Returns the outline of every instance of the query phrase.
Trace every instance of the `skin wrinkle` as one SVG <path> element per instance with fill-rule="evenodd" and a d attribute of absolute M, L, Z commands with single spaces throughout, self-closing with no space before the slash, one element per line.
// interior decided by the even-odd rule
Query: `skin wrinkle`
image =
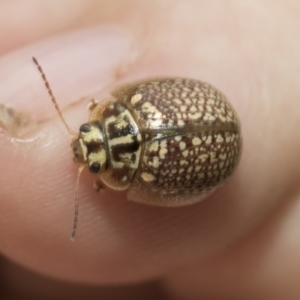
<path fill-rule="evenodd" d="M 208 298 L 214 295 L 216 279 L 228 283 L 221 286 L 222 298 L 231 299 L 238 294 L 234 287 L 239 284 L 242 296 L 247 291 L 258 291 L 257 298 L 263 295 L 263 299 L 294 299 L 285 297 L 285 291 L 300 295 L 297 282 L 287 282 L 287 278 L 298 278 L 297 264 L 299 249 L 296 234 L 291 247 L 283 248 L 287 241 L 284 237 L 299 228 L 296 205 L 281 213 L 291 222 L 285 227 L 280 218 L 273 218 L 275 244 L 269 244 L 282 264 L 276 265 L 276 259 L 269 259 L 264 272 L 268 282 L 259 276 L 247 286 L 247 274 L 251 266 L 242 262 L 251 254 L 246 245 L 238 258 L 232 252 L 222 265 L 217 259 L 206 282 L 206 269 L 201 266 L 209 258 L 219 257 L 225 250 L 229 251 L 242 239 L 248 240 L 255 258 L 264 235 L 260 239 L 256 236 L 265 226 L 265 220 L 273 215 L 293 193 L 299 194 L 299 162 L 298 99 L 300 94 L 298 82 L 299 75 L 299 19 L 299 4 L 291 0 L 285 4 L 266 1 L 231 1 L 227 7 L 220 1 L 190 1 L 191 13 L 188 19 L 188 4 L 184 4 L 186 11 L 181 19 L 180 10 L 182 4 L 166 1 L 161 4 L 138 4 L 132 1 L 127 10 L 118 10 L 104 6 L 105 11 L 93 9 L 93 18 L 83 14 L 78 27 L 88 23 L 109 21 L 120 24 L 135 33 L 136 38 L 143 32 L 150 32 L 138 46 L 146 48 L 141 59 L 122 78 L 123 82 L 143 77 L 162 75 L 181 75 L 208 81 L 224 92 L 233 104 L 241 119 L 244 139 L 244 150 L 240 166 L 232 180 L 210 199 L 197 206 L 171 211 L 140 206 L 126 202 L 125 195 L 106 191 L 97 196 L 92 189 L 93 176 L 85 172 L 80 183 L 80 208 L 78 240 L 72 245 L 68 239 L 72 221 L 74 186 L 76 169 L 71 160 L 69 136 L 56 117 L 41 126 L 41 131 L 46 133 L 35 145 L 35 150 L 18 149 L 1 137 L 1 163 L 14 171 L 21 165 L 21 171 L 11 173 L 14 178 L 2 176 L 1 209 L 4 213 L 0 221 L 1 252 L 19 263 L 40 273 L 72 281 L 99 284 L 135 282 L 155 278 L 169 278 L 166 293 L 186 296 L 189 289 L 191 299 Z M 70 63 L 64 59 L 72 53 L 71 49 L 67 55 L 58 51 L 48 58 L 41 58 L 55 95 L 64 106 L 77 97 L 67 96 L 72 86 L 80 91 L 80 79 L 74 83 L 64 75 L 73 74 L 78 62 Z M 26 50 L 23 55 L 28 62 L 28 86 L 23 87 L 16 96 L 5 94 L 5 84 L 1 84 L 2 98 L 13 104 L 19 103 L 31 112 L 38 107 L 54 116 L 55 112 L 34 67 Z M 66 118 L 73 129 L 87 120 L 86 104 L 80 103 L 66 110 Z M 2 70 L 22 69 L 23 62 L 13 59 L 0 66 Z M 180 276 L 182 267 L 190 265 L 200 266 L 197 270 L 187 269 L 184 275 L 187 281 L 198 278 L 192 287 Z M 101 85 L 106 74 L 110 74 L 109 67 L 101 79 L 96 72 L 93 76 Z M 154 12 L 156 25 L 147 27 Z M 209 288 L 204 292 L 195 288 L 207 284 Z M 285 268 L 284 257 L 291 257 L 291 261 Z M 44 35 L 56 32 L 49 26 Z M 30 177 L 25 170 L 25 166 L 30 166 Z M 101 91 L 99 100 L 109 91 Z M 46 40 L 43 49 L 51 47 Z M 142 18 L 143 26 L 136 26 Z M 45 144 L 52 147 L 46 152 Z M 59 29 L 65 31 L 70 24 Z M 170 8 L 168 13 L 160 8 Z M 22 56 L 22 49 L 15 56 Z M 41 37 L 33 34 L 33 40 Z M 8 47 L 17 47 L 13 42 Z M 113 76 L 112 83 L 118 84 Z M 238 275 L 243 272 L 244 278 Z"/>

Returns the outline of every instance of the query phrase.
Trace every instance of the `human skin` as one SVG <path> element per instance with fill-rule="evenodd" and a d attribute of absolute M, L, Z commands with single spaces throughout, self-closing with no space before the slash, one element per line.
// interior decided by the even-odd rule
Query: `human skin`
<path fill-rule="evenodd" d="M 215 299 L 300 299 L 300 255 L 300 198 L 300 130 L 300 59 L 300 4 L 296 1 L 148 1 L 69 1 L 49 2 L 30 1 L 13 4 L 9 1 L 0 1 L 0 54 L 0 102 L 22 112 L 38 123 L 38 127 L 19 138 L 3 128 L 0 132 L 0 212 L 0 251 L 4 257 L 0 271 L 2 289 L 12 297 L 28 294 L 39 299 L 97 298 L 114 299 Z M 126 194 L 107 190 L 98 194 L 91 186 L 96 177 L 84 171 L 79 184 L 80 194 L 79 228 L 74 243 L 69 238 L 72 227 L 77 166 L 73 163 L 70 145 L 71 137 L 61 122 L 48 95 L 41 77 L 31 59 L 33 55 L 39 59 L 69 126 L 75 130 L 88 118 L 87 103 L 92 96 L 102 100 L 109 96 L 109 90 L 118 84 L 138 79 L 161 76 L 189 77 L 209 82 L 225 93 L 239 116 L 243 137 L 243 153 L 237 171 L 226 184 L 208 199 L 196 205 L 172 209 L 143 206 L 126 200 Z"/>

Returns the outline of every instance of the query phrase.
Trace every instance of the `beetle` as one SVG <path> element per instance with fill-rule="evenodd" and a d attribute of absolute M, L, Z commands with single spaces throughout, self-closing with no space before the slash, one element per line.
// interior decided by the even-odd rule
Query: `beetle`
<path fill-rule="evenodd" d="M 37 60 L 33 58 L 43 78 L 52 100 L 62 120 L 70 132 L 75 136 L 72 142 L 73 157 L 75 162 L 79 165 L 75 206 L 75 215 L 72 239 L 74 239 L 78 220 L 78 185 L 80 173 L 86 165 L 92 173 L 99 175 L 94 187 L 98 189 L 106 187 L 119 191 L 127 190 L 127 199 L 145 204 L 170 207 L 187 205 L 201 201 L 224 182 L 234 171 L 238 163 L 241 151 L 242 140 L 239 122 L 236 114 L 224 95 L 210 84 L 193 79 L 179 78 L 157 78 L 144 80 L 117 87 L 111 93 L 112 98 L 100 103 L 93 101 L 90 106 L 91 113 L 88 121 L 80 126 L 79 133 L 72 133 L 64 119 L 44 73 Z"/>

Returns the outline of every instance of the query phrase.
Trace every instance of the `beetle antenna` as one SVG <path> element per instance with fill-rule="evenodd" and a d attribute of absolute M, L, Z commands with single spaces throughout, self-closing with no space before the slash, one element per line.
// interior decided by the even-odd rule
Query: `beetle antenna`
<path fill-rule="evenodd" d="M 85 166 L 84 165 L 80 165 L 82 166 L 79 166 L 77 176 L 76 188 L 75 197 L 75 203 L 74 216 L 73 227 L 71 236 L 71 240 L 74 241 L 76 236 L 77 224 L 78 224 L 79 206 L 79 179 L 82 172 Z"/>
<path fill-rule="evenodd" d="M 60 117 L 66 128 L 70 134 L 77 137 L 79 135 L 73 131 L 68 125 L 64 118 L 56 100 L 53 93 L 45 74 L 42 68 L 35 57 L 32 57 L 33 61 L 36 65 L 43 79 L 48 92 L 55 107 Z"/>

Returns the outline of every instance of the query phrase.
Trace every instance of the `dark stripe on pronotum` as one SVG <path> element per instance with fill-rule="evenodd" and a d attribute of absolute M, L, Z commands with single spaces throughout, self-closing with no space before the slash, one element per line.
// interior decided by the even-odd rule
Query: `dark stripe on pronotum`
<path fill-rule="evenodd" d="M 136 158 L 135 152 L 139 149 L 140 145 L 140 143 L 136 140 L 135 140 L 131 143 L 115 145 L 111 146 L 111 151 L 113 159 L 118 162 L 122 160 L 123 159 L 119 156 L 127 153 L 131 153 L 135 155 L 132 155 L 131 158 L 132 162 L 134 162 Z"/>
<path fill-rule="evenodd" d="M 109 138 L 112 139 L 120 137 L 126 136 L 129 134 L 133 135 L 134 136 L 138 134 L 138 131 L 136 127 L 131 125 L 130 122 L 130 120 L 128 118 L 124 117 L 123 120 L 129 125 L 127 125 L 123 127 L 118 127 L 117 124 L 118 124 L 117 122 L 113 122 L 109 123 L 107 127 L 108 131 Z"/>

